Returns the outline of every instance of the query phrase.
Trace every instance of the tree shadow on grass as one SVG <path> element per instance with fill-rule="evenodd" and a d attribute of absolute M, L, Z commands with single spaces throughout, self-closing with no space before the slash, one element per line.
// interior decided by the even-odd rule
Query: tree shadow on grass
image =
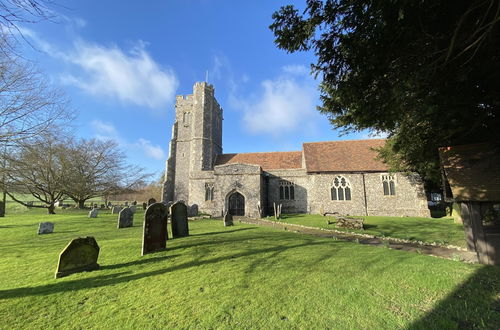
<path fill-rule="evenodd" d="M 233 260 L 257 254 L 271 253 L 276 252 L 280 253 L 289 250 L 314 245 L 332 244 L 331 240 L 321 242 L 309 242 L 287 246 L 283 245 L 260 249 L 251 250 L 230 255 L 202 260 L 199 259 L 176 265 L 148 272 L 133 274 L 129 272 L 122 272 L 114 274 L 97 276 L 88 278 L 73 280 L 59 280 L 55 283 L 32 287 L 26 287 L 4 290 L 0 290 L 0 299 L 10 299 L 20 297 L 49 295 L 62 292 L 75 291 L 91 288 L 104 287 L 132 281 L 176 271 L 190 268 L 213 264 L 229 260 Z M 106 268 L 109 269 L 124 267 L 130 263 L 126 263 L 123 265 L 118 264 L 117 266 L 110 265 Z M 152 262 L 159 262 L 163 260 L 163 257 L 153 258 Z M 97 274 L 98 270 L 89 274 Z M 150 262 L 148 258 L 144 263 Z M 171 257 L 165 256 L 166 259 Z"/>
<path fill-rule="evenodd" d="M 426 329 L 498 329 L 500 325 L 500 267 L 496 266 L 484 266 L 478 270 L 462 284 L 441 301 L 429 312 L 425 316 L 411 324 L 408 328 L 409 330 Z"/>
<path fill-rule="evenodd" d="M 195 234 L 189 235 L 192 236 L 206 236 L 211 235 L 224 234 L 228 233 L 241 231 L 248 230 L 253 230 L 259 227 L 246 227 L 244 228 L 240 228 L 232 230 L 221 231 L 215 232 L 209 232 L 205 233 Z"/>

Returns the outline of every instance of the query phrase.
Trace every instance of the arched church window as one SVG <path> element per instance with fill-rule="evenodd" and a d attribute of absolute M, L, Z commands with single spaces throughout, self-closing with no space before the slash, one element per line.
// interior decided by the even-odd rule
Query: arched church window
<path fill-rule="evenodd" d="M 334 178 L 333 183 L 331 189 L 331 200 L 336 200 L 340 201 L 347 200 L 351 200 L 351 188 L 350 183 L 345 177 L 341 176 L 338 176 Z"/>
<path fill-rule="evenodd" d="M 294 200 L 294 183 L 289 181 L 284 180 L 280 180 L 279 183 L 279 196 L 281 200 Z"/>
<path fill-rule="evenodd" d="M 214 184 L 212 183 L 206 183 L 205 186 L 205 201 L 213 201 L 214 195 Z"/>
<path fill-rule="evenodd" d="M 382 181 L 383 192 L 385 196 L 392 196 L 396 195 L 395 183 L 396 181 L 395 175 L 388 174 L 384 174 L 380 176 Z"/>

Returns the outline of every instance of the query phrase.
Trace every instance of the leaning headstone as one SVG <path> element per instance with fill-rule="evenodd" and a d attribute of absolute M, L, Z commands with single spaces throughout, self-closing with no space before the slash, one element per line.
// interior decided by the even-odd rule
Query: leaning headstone
<path fill-rule="evenodd" d="M 198 205 L 196 204 L 194 204 L 189 207 L 188 208 L 188 215 L 189 217 L 193 217 L 198 215 Z"/>
<path fill-rule="evenodd" d="M 146 202 L 143 202 L 142 204 L 143 210 L 146 210 L 148 205 Z"/>
<path fill-rule="evenodd" d="M 99 209 L 95 208 L 90 211 L 89 212 L 88 217 L 91 218 L 97 218 L 98 216 L 98 210 Z"/>
<path fill-rule="evenodd" d="M 143 232 L 142 255 L 162 250 L 166 248 L 166 242 L 168 238 L 167 226 L 168 212 L 168 208 L 162 203 L 154 203 L 148 207 L 144 215 Z"/>
<path fill-rule="evenodd" d="M 137 206 L 136 208 L 136 205 L 132 205 L 129 207 L 133 214 L 134 213 L 135 214 Z"/>
<path fill-rule="evenodd" d="M 41 234 L 45 234 L 52 233 L 54 229 L 54 223 L 50 222 L 41 222 L 39 225 L 38 232 L 39 236 Z"/>
<path fill-rule="evenodd" d="M 64 249 L 60 254 L 57 269 L 55 274 L 55 278 L 63 277 L 77 272 L 90 271 L 98 269 L 99 265 L 97 261 L 99 253 L 99 247 L 94 237 L 89 237 L 73 239 Z"/>
<path fill-rule="evenodd" d="M 113 206 L 112 208 L 112 212 L 110 213 L 115 214 L 119 214 L 122 209 L 122 207 L 120 206 Z"/>
<path fill-rule="evenodd" d="M 148 207 L 149 206 L 157 202 L 155 198 L 150 198 L 147 203 Z"/>
<path fill-rule="evenodd" d="M 119 228 L 123 228 L 132 227 L 133 225 L 133 212 L 127 207 L 126 207 L 122 209 L 119 214 L 118 225 L 117 227 Z"/>
<path fill-rule="evenodd" d="M 224 215 L 224 226 L 233 226 L 233 217 L 227 210 Z"/>
<path fill-rule="evenodd" d="M 188 208 L 184 203 L 180 202 L 176 202 L 170 207 L 171 215 L 171 223 L 172 235 L 174 238 L 178 237 L 182 237 L 189 236 L 188 222 L 187 217 L 188 213 Z"/>
<path fill-rule="evenodd" d="M 134 201 L 130 204 L 133 205 L 137 205 L 137 201 Z"/>

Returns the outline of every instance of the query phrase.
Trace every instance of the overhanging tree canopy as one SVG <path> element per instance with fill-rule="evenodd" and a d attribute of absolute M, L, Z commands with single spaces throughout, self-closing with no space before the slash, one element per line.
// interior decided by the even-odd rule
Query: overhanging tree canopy
<path fill-rule="evenodd" d="M 494 0 L 473 1 L 467 0 L 448 1 L 424 0 L 409 1 L 401 0 L 358 1 L 350 0 L 308 0 L 303 15 L 293 6 L 284 6 L 273 15 L 274 22 L 270 27 L 275 34 L 277 46 L 290 52 L 313 50 L 318 60 L 312 66 L 312 71 L 323 79 L 320 85 L 322 105 L 318 109 L 327 115 L 334 126 L 348 131 L 366 129 L 388 132 L 391 139 L 381 154 L 396 170 L 415 170 L 433 182 L 439 181 L 437 147 L 483 141 L 499 141 L 500 73 L 500 1 Z"/>

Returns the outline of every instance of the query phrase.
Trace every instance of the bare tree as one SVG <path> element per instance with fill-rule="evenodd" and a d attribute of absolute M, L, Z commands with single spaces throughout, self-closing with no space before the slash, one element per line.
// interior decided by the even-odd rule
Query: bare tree
<path fill-rule="evenodd" d="M 65 196 L 64 186 L 68 179 L 64 175 L 69 172 L 65 169 L 64 155 L 65 145 L 58 140 L 53 134 L 43 134 L 35 139 L 26 140 L 19 144 L 17 148 L 11 149 L 11 153 L 5 156 L 6 163 L 6 167 L 4 171 L 4 177 L 3 188 L 7 195 L 20 204 L 30 207 L 38 207 L 47 208 L 49 214 L 54 214 L 54 204 Z M 19 193 L 27 194 L 31 194 L 34 198 L 43 203 L 42 205 L 31 205 L 17 197 Z"/>
<path fill-rule="evenodd" d="M 77 203 L 79 208 L 83 208 L 86 201 L 94 197 L 112 195 L 124 190 L 130 189 L 139 183 L 145 180 L 149 175 L 144 173 L 143 169 L 126 163 L 126 157 L 124 153 L 119 150 L 117 143 L 111 140 L 106 141 L 102 141 L 94 139 L 88 140 L 83 139 L 76 142 L 66 145 L 65 152 L 63 156 L 64 168 L 67 172 L 63 175 L 67 179 L 64 184 L 64 190 L 67 195 Z"/>
<path fill-rule="evenodd" d="M 26 24 L 35 23 L 46 20 L 50 20 L 55 17 L 54 12 L 49 8 L 56 4 L 51 0 L 0 0 L 0 35 L 9 36 L 8 42 L 0 44 L 0 53 L 5 53 L 10 54 L 15 47 L 13 41 L 17 41 L 19 37 L 26 41 L 23 35 L 21 24 Z"/>

